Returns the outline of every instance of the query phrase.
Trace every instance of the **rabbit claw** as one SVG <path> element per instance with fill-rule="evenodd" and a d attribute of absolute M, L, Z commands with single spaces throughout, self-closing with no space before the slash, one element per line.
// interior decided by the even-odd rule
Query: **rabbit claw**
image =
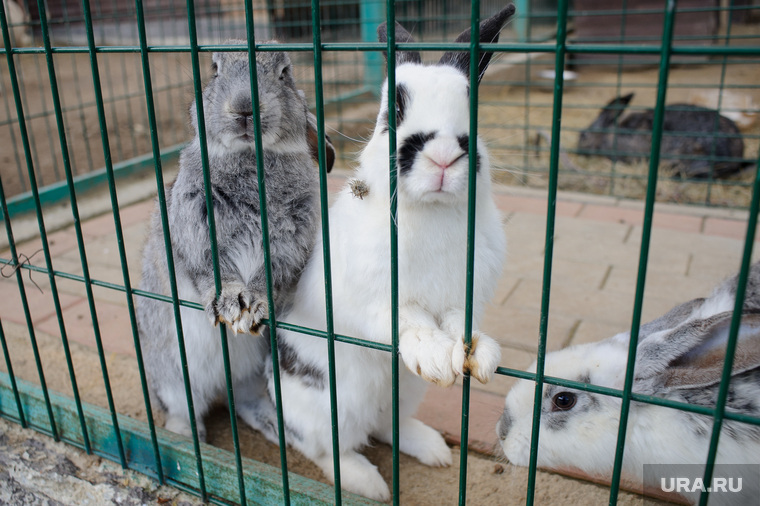
<path fill-rule="evenodd" d="M 463 336 L 458 340 L 460 345 L 455 347 L 455 351 L 452 355 L 453 367 L 460 373 L 465 374 L 469 374 L 474 377 L 480 382 L 484 384 L 491 380 L 500 361 L 501 355 L 501 350 L 499 345 L 493 339 L 486 335 L 479 332 L 473 332 L 472 339 L 470 344 L 466 343 Z"/>
<path fill-rule="evenodd" d="M 260 322 L 267 315 L 268 306 L 264 298 L 254 296 L 243 283 L 229 283 L 223 287 L 219 297 L 212 297 L 210 302 L 206 306 L 206 312 L 212 324 L 216 326 L 221 323 L 227 325 L 235 334 L 242 333 L 249 333 L 258 334 L 261 326 Z"/>

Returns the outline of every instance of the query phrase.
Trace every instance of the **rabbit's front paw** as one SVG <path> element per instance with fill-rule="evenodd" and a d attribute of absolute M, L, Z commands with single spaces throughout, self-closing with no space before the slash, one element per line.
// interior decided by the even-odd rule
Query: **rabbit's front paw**
<path fill-rule="evenodd" d="M 255 335 L 259 334 L 261 330 L 261 322 L 268 314 L 268 305 L 264 297 L 254 295 L 248 307 L 243 310 L 240 318 L 236 323 L 232 325 L 232 330 L 236 333 L 251 333 Z"/>
<path fill-rule="evenodd" d="M 457 373 L 452 367 L 452 354 L 455 342 L 445 333 L 437 328 L 415 327 L 407 330 L 400 336 L 399 349 L 402 358 L 409 369 L 426 380 L 444 387 L 449 386 L 455 382 Z"/>
<path fill-rule="evenodd" d="M 249 332 L 258 333 L 261 319 L 265 317 L 268 310 L 266 302 L 261 297 L 255 297 L 247 287 L 241 283 L 233 282 L 223 286 L 220 296 L 212 299 L 206 306 L 206 313 L 212 324 L 226 323 L 234 333 L 245 333 Z"/>
<path fill-rule="evenodd" d="M 476 331 L 472 335 L 472 340 L 469 346 L 464 342 L 464 338 L 461 337 L 452 355 L 452 367 L 459 373 L 468 373 L 482 383 L 486 383 L 491 380 L 500 361 L 501 357 L 501 350 L 499 345 L 493 339 L 486 335 Z"/>

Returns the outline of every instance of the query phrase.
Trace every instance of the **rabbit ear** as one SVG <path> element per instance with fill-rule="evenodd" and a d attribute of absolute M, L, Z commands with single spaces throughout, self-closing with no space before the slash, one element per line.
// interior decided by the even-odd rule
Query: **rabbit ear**
<path fill-rule="evenodd" d="M 601 112 L 594 124 L 600 124 L 597 126 L 609 126 L 613 125 L 615 121 L 623 112 L 634 96 L 634 92 L 627 95 L 619 97 L 617 97 L 608 103 Z"/>
<path fill-rule="evenodd" d="M 415 51 L 396 51 L 396 65 L 400 65 L 404 63 L 412 63 L 421 64 L 421 57 L 419 52 Z M 395 22 L 395 41 L 401 43 L 414 42 L 412 35 L 401 25 L 397 22 Z M 387 43 L 388 38 L 387 33 L 387 23 L 384 22 L 377 27 L 378 41 L 382 43 Z M 383 54 L 385 57 L 387 63 L 387 52 L 383 50 Z"/>
<path fill-rule="evenodd" d="M 673 308 L 666 314 L 650 322 L 641 325 L 639 335 L 639 346 L 649 335 L 669 329 L 674 329 L 688 318 L 697 307 L 701 306 L 704 302 L 705 298 L 698 298 L 682 304 Z"/>
<path fill-rule="evenodd" d="M 642 342 L 637 349 L 637 359 L 635 381 L 640 382 L 656 379 L 658 383 L 670 388 L 688 388 L 712 384 L 720 381 L 725 354 L 725 348 L 731 324 L 732 311 L 726 311 L 706 318 L 689 321 L 671 330 L 653 334 Z M 760 313 L 752 311 L 744 311 L 742 318 L 732 374 L 737 374 L 760 366 Z"/>
<path fill-rule="evenodd" d="M 669 389 L 703 387 L 718 383 L 721 379 L 726 355 L 725 346 L 730 328 L 731 320 L 729 315 L 715 330 L 724 346 L 704 346 L 694 352 L 680 358 L 669 367 L 664 375 L 664 386 Z M 753 369 L 760 368 L 760 315 L 756 314 L 744 315 L 740 328 L 731 375 L 733 376 Z"/>
<path fill-rule="evenodd" d="M 480 23 L 480 34 L 479 39 L 481 43 L 497 42 L 501 30 L 508 20 L 515 12 L 515 8 L 514 4 L 510 4 L 503 9 Z M 458 51 L 454 52 L 446 52 L 440 59 L 439 64 L 452 66 L 463 72 L 466 76 L 470 76 L 470 53 L 467 51 Z M 478 83 L 480 82 L 490 62 L 493 52 L 481 52 L 478 68 Z M 470 42 L 471 38 L 471 29 L 467 29 L 456 38 L 455 42 Z"/>
<path fill-rule="evenodd" d="M 319 163 L 318 150 L 318 139 L 317 120 L 314 114 L 307 111 L 307 140 L 311 154 L 316 163 Z M 326 172 L 330 172 L 334 164 L 335 158 L 335 150 L 333 145 L 332 145 L 330 137 L 325 132 L 325 164 Z"/>

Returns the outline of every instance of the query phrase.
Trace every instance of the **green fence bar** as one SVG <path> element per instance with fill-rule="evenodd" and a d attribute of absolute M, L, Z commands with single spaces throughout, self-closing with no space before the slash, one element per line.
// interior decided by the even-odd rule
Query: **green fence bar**
<path fill-rule="evenodd" d="M 144 10 L 142 0 L 135 0 L 135 5 L 138 28 L 138 33 L 141 50 L 141 63 L 147 110 L 152 151 L 155 167 L 157 190 L 161 212 L 162 224 L 168 234 L 168 220 L 165 200 L 161 158 L 156 117 L 149 57 L 147 50 L 147 36 L 145 26 Z M 143 392 L 151 444 L 153 448 L 156 476 L 161 484 L 165 481 L 155 423 L 148 388 L 141 345 L 139 343 L 139 335 L 135 335 L 135 349 L 141 385 Z M 176 282 L 172 257 L 170 261 L 169 275 L 173 298 L 176 302 Z M 178 307 L 174 304 L 178 336 L 182 333 Z M 167 249 L 171 250 L 169 239 Z M 167 259 L 171 258 L 167 252 Z"/>
<path fill-rule="evenodd" d="M 468 205 L 465 310 L 464 341 L 465 349 L 470 349 L 472 344 L 473 290 L 476 200 L 477 148 L 480 45 L 480 4 L 479 0 L 472 0 L 471 5 L 470 46 L 469 51 L 470 60 L 469 77 L 469 103 L 468 174 Z M 464 506 L 466 502 L 467 461 L 469 425 L 470 379 L 470 374 L 466 372 L 463 376 L 460 451 L 459 500 L 460 506 Z"/>
<path fill-rule="evenodd" d="M 17 114 L 19 119 L 19 126 L 29 177 L 34 181 L 35 176 L 28 133 L 24 119 L 24 110 L 15 63 L 10 48 L 10 37 L 4 4 L 0 8 L 0 26 L 7 51 L 6 56 Z M 40 381 L 40 386 L 44 395 L 45 402 L 51 434 L 57 441 L 59 437 L 40 358 L 37 342 L 20 268 L 16 268 L 16 276 L 18 287 L 31 344 Z M 11 224 L 9 220 L 5 220 L 6 229 L 12 260 L 14 267 L 20 265 L 15 243 Z M 41 238 L 44 234 L 44 223 L 40 212 L 37 216 L 40 229 Z M 7 212 L 7 206 L 3 189 L 0 185 L 3 212 Z M 47 241 L 43 238 L 43 246 L 47 249 Z M 32 188 L 36 192 L 35 184 L 31 184 Z M 39 206 L 39 199 L 35 199 L 38 206 Z"/>
<path fill-rule="evenodd" d="M 319 2 L 315 0 L 311 0 L 311 5 L 314 59 L 315 91 L 319 172 L 321 228 L 322 232 L 323 261 L 325 286 L 325 300 L 329 385 L 331 417 L 331 428 L 335 501 L 336 506 L 342 504 L 338 406 L 335 361 L 335 344 L 334 321 L 332 290 L 332 270 L 330 250 L 329 218 L 327 194 L 327 175 L 325 163 L 324 100 L 322 72 L 323 68 L 321 33 L 321 16 Z"/>
<path fill-rule="evenodd" d="M 538 444 L 543 390 L 544 372 L 550 301 L 556 212 L 557 184 L 559 165 L 559 156 L 565 61 L 566 51 L 568 0 L 559 0 L 558 5 L 557 34 L 554 68 L 555 72 L 553 92 L 553 106 L 551 144 L 550 174 L 547 203 L 547 217 L 545 239 L 540 323 L 537 355 L 536 380 L 528 478 L 526 504 L 533 505 L 535 498 L 535 488 L 537 468 Z"/>
<path fill-rule="evenodd" d="M 738 340 L 738 336 L 750 268 L 757 224 L 757 216 L 760 209 L 760 160 L 756 170 L 753 188 L 753 196 L 751 204 L 741 265 L 736 292 L 736 297 L 729 335 L 726 345 L 726 357 L 723 367 L 720 385 L 716 402 L 716 409 L 704 474 L 704 483 L 712 483 L 712 478 L 723 421 L 725 416 L 732 369 Z M 709 491 L 702 491 L 699 506 L 706 506 L 709 498 Z"/>
<path fill-rule="evenodd" d="M 624 386 L 622 399 L 616 451 L 611 484 L 610 503 L 614 505 L 617 501 L 622 468 L 627 426 L 633 383 L 636 352 L 638 341 L 648 261 L 659 161 L 665 111 L 665 101 L 667 89 L 671 52 L 675 20 L 676 0 L 668 0 L 666 5 L 658 77 L 658 89 L 652 129 L 652 141 L 648 177 L 647 195 L 646 199 L 635 296 Z"/>
<path fill-rule="evenodd" d="M 287 470 L 287 456 L 282 401 L 279 361 L 279 352 L 277 344 L 277 326 L 273 292 L 273 284 L 267 209 L 266 203 L 265 174 L 259 99 L 252 5 L 246 1 L 246 20 L 252 105 L 255 139 L 256 166 L 260 203 L 262 242 L 267 293 L 268 313 L 273 379 L 275 394 L 275 407 L 277 415 L 278 432 L 282 478 L 282 504 L 290 505 L 290 487 Z"/>
<path fill-rule="evenodd" d="M 395 39 L 395 0 L 386 0 L 387 45 L 386 49 L 387 59 L 387 82 L 389 149 L 390 237 L 391 316 L 392 372 L 391 384 L 392 388 L 392 487 L 393 505 L 399 505 L 399 475 L 399 377 L 399 299 L 398 268 L 398 237 L 397 180 L 398 176 L 397 155 L 396 81 L 395 77 L 396 67 L 396 55 L 397 47 Z"/>

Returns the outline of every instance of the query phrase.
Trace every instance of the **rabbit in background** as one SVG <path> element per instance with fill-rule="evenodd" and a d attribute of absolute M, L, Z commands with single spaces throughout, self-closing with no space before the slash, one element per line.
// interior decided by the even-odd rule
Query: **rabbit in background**
<path fill-rule="evenodd" d="M 743 160 L 744 142 L 735 123 L 713 109 L 687 104 L 668 104 L 664 117 L 662 141 L 660 151 L 662 164 L 671 166 L 676 176 L 689 178 L 726 177 L 751 165 L 755 162 Z M 579 136 L 578 149 L 580 154 L 588 156 L 602 156 L 627 163 L 648 159 L 651 150 L 654 113 L 653 109 L 621 115 L 635 94 L 631 93 L 611 100 L 602 110 L 599 115 Z"/>
<path fill-rule="evenodd" d="M 475 240 L 473 335 L 471 347 L 464 343 L 467 248 L 469 154 L 469 89 L 479 83 L 469 83 L 469 53 L 445 53 L 437 65 L 423 65 L 419 52 L 396 52 L 396 107 L 398 150 L 398 213 L 399 351 L 406 368 L 399 367 L 399 450 L 432 467 L 452 464 L 451 452 L 440 433 L 413 417 L 430 381 L 446 387 L 467 372 L 482 382 L 490 380 L 500 360 L 500 346 L 477 328 L 485 306 L 493 293 L 504 262 L 506 243 L 502 220 L 491 195 L 490 166 L 486 145 L 478 138 L 476 159 L 477 185 Z M 390 500 L 390 489 L 377 469 L 359 450 L 373 439 L 390 444 L 393 440 L 392 419 L 391 354 L 342 342 L 334 343 L 340 455 L 333 455 L 327 341 L 281 328 L 277 331 L 286 440 L 320 467 L 328 479 L 334 480 L 334 458 L 339 460 L 342 488 L 377 500 Z M 384 344 L 391 343 L 391 291 L 388 90 L 386 80 L 374 133 L 361 154 L 353 182 L 341 191 L 329 212 L 334 332 Z M 326 331 L 326 310 L 323 250 L 320 236 L 296 289 L 292 310 L 282 319 L 292 324 Z M 515 11 L 511 4 L 480 24 L 481 42 L 495 42 L 502 28 Z M 396 24 L 396 42 L 411 42 L 411 34 Z M 479 78 L 484 73 L 492 55 L 484 52 L 479 63 Z M 378 27 L 378 41 L 388 43 L 386 25 Z M 469 29 L 461 34 L 456 42 L 470 41 Z M 270 395 L 274 387 L 270 371 Z"/>
<path fill-rule="evenodd" d="M 218 323 L 226 323 L 234 333 L 244 335 L 229 340 L 230 362 L 237 412 L 249 425 L 262 431 L 270 440 L 276 441 L 276 418 L 265 388 L 264 363 L 270 344 L 265 339 L 248 335 L 259 331 L 261 319 L 268 316 L 249 66 L 248 52 L 219 52 L 212 54 L 212 76 L 202 92 L 222 291 L 216 296 L 195 101 L 189 109 L 195 137 L 181 152 L 178 177 L 166 190 L 166 202 L 179 298 L 202 303 L 206 313 L 183 307 L 180 311 L 197 426 L 202 440 L 205 436 L 203 417 L 214 403 L 226 400 L 226 385 Z M 309 112 L 303 93 L 296 88 L 289 56 L 283 52 L 261 52 L 255 55 L 259 89 L 263 166 L 265 171 L 274 303 L 278 311 L 286 309 L 315 240 L 319 210 L 318 185 L 313 155 L 316 151 L 316 121 Z M 137 318 L 151 392 L 167 412 L 166 429 L 188 436 L 191 431 L 172 304 L 140 297 L 137 306 Z M 171 293 L 161 218 L 156 208 L 144 252 L 141 289 L 167 295 Z M 230 40 L 225 44 L 245 44 L 245 40 Z M 328 153 L 333 149 L 327 138 Z"/>
<path fill-rule="evenodd" d="M 708 298 L 695 299 L 676 307 L 660 318 L 641 326 L 636 355 L 633 392 L 709 407 L 716 403 L 736 294 L 737 276 L 719 284 Z M 549 470 L 576 471 L 596 479 L 610 480 L 614 460 L 621 403 L 619 398 L 553 385 L 545 384 L 543 390 L 538 452 L 538 466 Z M 702 477 L 713 424 L 712 417 L 633 401 L 630 408 L 623 466 L 623 479 L 636 487 L 657 488 L 661 484 L 652 476 L 644 473 L 644 464 L 667 464 L 679 466 L 684 476 Z M 751 266 L 726 408 L 728 412 L 760 416 L 760 262 Z M 546 355 L 545 374 L 601 386 L 623 389 L 630 333 L 624 332 L 603 341 L 566 348 Z M 495 430 L 507 460 L 516 465 L 528 466 L 533 416 L 534 381 L 520 380 L 507 395 L 504 410 Z M 723 424 L 716 464 L 760 464 L 760 427 L 726 419 Z M 711 504 L 721 504 L 727 495 L 713 494 Z M 685 496 L 690 502 L 700 499 L 697 493 Z M 744 480 L 758 492 L 758 481 Z"/>

